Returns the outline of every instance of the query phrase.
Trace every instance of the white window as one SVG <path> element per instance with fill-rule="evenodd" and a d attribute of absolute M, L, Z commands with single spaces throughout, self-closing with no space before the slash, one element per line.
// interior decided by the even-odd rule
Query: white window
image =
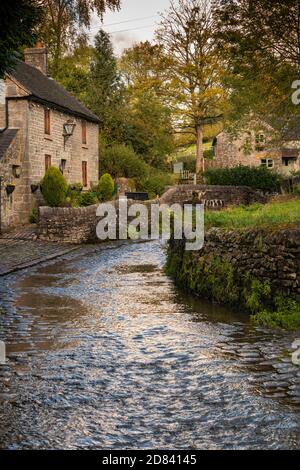
<path fill-rule="evenodd" d="M 269 168 L 274 168 L 274 163 L 273 159 L 261 159 L 261 166 Z"/>

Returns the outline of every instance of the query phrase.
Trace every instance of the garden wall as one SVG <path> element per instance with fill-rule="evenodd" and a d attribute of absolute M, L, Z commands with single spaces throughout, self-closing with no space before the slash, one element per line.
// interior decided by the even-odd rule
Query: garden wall
<path fill-rule="evenodd" d="M 171 240 L 169 248 L 168 263 L 168 270 L 180 284 L 200 295 L 222 303 L 234 304 L 242 306 L 246 290 L 250 296 L 254 281 L 259 281 L 262 285 L 266 283 L 271 286 L 271 297 L 280 294 L 300 301 L 300 227 L 287 229 L 253 229 L 245 231 L 226 231 L 222 229 L 211 229 L 206 234 L 205 245 L 200 251 L 194 252 L 184 251 L 184 242 Z"/>
<path fill-rule="evenodd" d="M 266 203 L 269 198 L 260 191 L 256 191 L 248 187 L 220 186 L 198 185 L 180 185 L 170 188 L 160 199 L 160 203 L 171 204 L 176 203 L 185 204 L 195 202 L 204 204 L 206 208 L 218 210 L 231 205 L 249 205 L 253 203 Z"/>
<path fill-rule="evenodd" d="M 92 205 L 94 206 L 75 208 L 61 208 L 39 207 L 38 239 L 56 242 L 62 242 L 75 244 L 86 243 L 91 243 L 96 241 L 96 228 L 97 222 L 96 213 L 98 205 Z"/>
<path fill-rule="evenodd" d="M 92 243 L 99 242 L 99 241 L 96 235 L 96 228 L 100 219 L 96 215 L 97 209 L 99 205 L 92 205 L 92 206 L 76 208 L 63 208 L 41 207 L 39 209 L 39 221 L 37 230 L 38 238 L 42 240 L 49 241 L 77 244 Z M 136 201 L 127 200 L 128 209 Z M 117 213 L 118 215 L 118 201 L 113 201 L 112 204 L 115 205 Z M 144 205 L 150 205 L 153 203 L 157 203 L 157 201 L 146 201 Z M 151 211 L 149 211 L 149 223 L 151 216 Z M 129 216 L 128 220 L 133 219 Z"/>

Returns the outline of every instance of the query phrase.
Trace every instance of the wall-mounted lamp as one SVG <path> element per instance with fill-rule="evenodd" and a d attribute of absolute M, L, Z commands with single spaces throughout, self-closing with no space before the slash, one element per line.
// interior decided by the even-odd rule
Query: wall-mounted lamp
<path fill-rule="evenodd" d="M 63 128 L 64 144 L 65 144 L 67 139 L 71 136 L 72 136 L 76 125 L 76 123 L 70 119 L 65 123 L 63 124 Z"/>
<path fill-rule="evenodd" d="M 20 178 L 21 174 L 21 166 L 19 165 L 12 165 L 12 172 L 14 177 L 16 178 Z"/>

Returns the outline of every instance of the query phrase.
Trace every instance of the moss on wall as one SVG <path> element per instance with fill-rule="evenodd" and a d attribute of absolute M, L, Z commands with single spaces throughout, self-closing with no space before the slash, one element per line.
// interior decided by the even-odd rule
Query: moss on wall
<path fill-rule="evenodd" d="M 169 245 L 166 269 L 167 273 L 172 276 L 177 284 L 203 298 L 241 310 L 251 315 L 252 320 L 257 324 L 265 326 L 287 328 L 287 329 L 300 328 L 300 302 L 273 285 L 272 281 L 263 277 L 255 276 L 249 271 L 241 270 L 239 264 L 232 261 L 232 254 L 226 254 L 218 255 L 218 249 L 210 242 L 209 247 L 198 252 L 185 251 L 183 241 L 173 241 Z M 257 245 L 261 246 L 263 238 L 260 233 L 257 238 Z M 251 262 L 251 251 L 249 247 L 249 257 Z"/>

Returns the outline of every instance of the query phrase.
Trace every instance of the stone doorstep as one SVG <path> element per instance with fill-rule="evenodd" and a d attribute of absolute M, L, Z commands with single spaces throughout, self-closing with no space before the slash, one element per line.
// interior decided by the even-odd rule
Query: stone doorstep
<path fill-rule="evenodd" d="M 76 246 L 72 246 L 67 249 L 61 250 L 46 256 L 34 259 L 27 262 L 12 266 L 10 268 L 2 270 L 0 269 L 0 277 L 6 276 L 6 275 L 26 269 L 43 263 L 57 258 L 79 249 L 82 246 L 80 245 Z"/>

